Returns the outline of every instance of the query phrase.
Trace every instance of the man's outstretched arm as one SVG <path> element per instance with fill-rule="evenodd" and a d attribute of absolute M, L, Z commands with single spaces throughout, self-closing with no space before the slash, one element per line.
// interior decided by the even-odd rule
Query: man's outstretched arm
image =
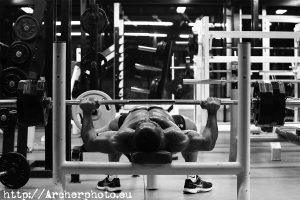
<path fill-rule="evenodd" d="M 83 117 L 82 122 L 81 135 L 84 145 L 87 150 L 87 151 L 94 152 L 99 152 L 111 154 L 112 153 L 116 153 L 116 150 L 112 147 L 111 137 L 116 134 L 116 131 L 111 129 L 110 127 L 113 127 L 116 120 L 117 119 L 114 120 L 98 134 L 96 133 L 93 125 L 92 114 L 93 110 L 97 108 L 95 102 L 86 99 L 82 99 L 80 103 L 80 106 L 83 111 Z"/>
<path fill-rule="evenodd" d="M 190 141 L 189 146 L 185 150 L 186 152 L 203 151 L 209 151 L 213 149 L 215 145 L 218 135 L 217 116 L 217 112 L 220 106 L 220 100 L 216 98 L 213 98 L 209 97 L 206 102 L 202 105 L 201 106 L 202 108 L 207 110 L 208 116 L 206 125 L 202 133 L 202 134 L 197 133 L 195 129 L 195 125 L 189 125 L 193 127 L 193 128 L 188 127 L 186 128 L 191 130 L 186 133 L 189 137 Z"/>

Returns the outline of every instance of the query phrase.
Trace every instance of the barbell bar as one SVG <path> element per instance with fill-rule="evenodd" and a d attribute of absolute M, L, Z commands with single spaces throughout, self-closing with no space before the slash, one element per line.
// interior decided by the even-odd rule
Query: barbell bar
<path fill-rule="evenodd" d="M 192 105 L 201 104 L 205 102 L 206 101 L 196 100 L 172 100 L 154 99 L 150 99 L 152 100 L 146 99 L 137 99 L 139 100 L 133 99 L 130 99 L 126 100 L 106 100 L 96 101 L 101 105 L 123 105 L 127 104 L 136 105 L 157 104 L 164 105 L 168 104 L 187 105 Z M 15 99 L 6 99 L 4 100 L 0 100 L 0 106 L 12 106 L 16 105 L 17 100 Z M 237 100 L 224 99 L 220 99 L 222 105 L 228 105 L 237 104 Z M 81 100 L 65 100 L 67 106 L 68 105 L 79 105 L 80 101 Z"/>
<path fill-rule="evenodd" d="M 154 99 L 148 100 L 150 99 L 129 99 L 127 100 L 106 100 L 98 101 L 99 105 L 124 105 L 128 104 L 135 105 L 147 105 L 151 104 L 166 105 L 195 105 L 199 105 L 205 102 L 206 101 L 198 100 L 172 100 Z M 286 106 L 291 107 L 300 107 L 300 99 L 291 98 L 287 98 L 286 101 Z M 15 99 L 6 99 L 4 100 L 0 100 L 0 107 L 3 106 L 15 106 L 17 100 Z M 223 98 L 224 99 L 220 99 L 221 103 L 221 105 L 236 105 L 238 104 L 238 100 L 225 99 Z M 81 100 L 65 100 L 67 106 L 68 105 L 79 105 L 80 101 Z M 253 97 L 252 101 L 257 101 Z"/>

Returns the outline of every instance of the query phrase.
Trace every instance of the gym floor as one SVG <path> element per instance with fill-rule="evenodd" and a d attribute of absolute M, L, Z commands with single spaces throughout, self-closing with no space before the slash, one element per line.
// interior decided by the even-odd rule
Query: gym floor
<path fill-rule="evenodd" d="M 271 161 L 270 147 L 270 143 L 251 143 L 251 199 L 260 200 L 268 200 L 266 199 L 279 200 L 285 199 L 292 200 L 299 200 L 300 170 L 300 147 L 289 143 L 282 143 L 281 161 Z M 169 199 L 184 200 L 202 199 L 217 200 L 231 200 L 236 199 L 236 177 L 233 175 L 207 175 L 203 176 L 199 175 L 204 179 L 213 183 L 213 188 L 212 192 L 189 195 L 182 192 L 184 183 L 186 176 L 182 175 L 173 175 L 175 176 L 162 175 L 158 176 L 158 190 L 144 190 L 146 180 L 146 176 L 133 177 L 129 175 L 120 175 L 122 190 L 124 196 L 129 198 L 122 199 L 135 199 L 140 200 L 144 199 L 155 200 Z M 0 199 L 29 199 L 29 194 L 31 199 L 53 199 L 49 196 L 55 189 L 51 178 L 31 178 L 27 184 L 22 188 L 18 190 L 11 190 L 0 186 Z M 113 198 L 115 194 L 103 193 L 96 189 L 96 185 L 98 181 L 103 179 L 106 175 L 80 175 L 81 183 L 79 184 L 70 183 L 70 176 L 67 176 L 67 182 L 66 191 L 70 193 L 73 192 L 85 192 L 91 194 L 95 193 L 103 195 L 103 199 L 107 198 L 112 199 L 119 199 L 121 198 Z M 229 136 L 228 132 L 220 132 L 218 140 L 215 149 L 210 152 L 199 152 L 198 162 L 223 162 L 228 161 L 229 149 Z M 40 139 L 45 131 L 38 129 L 35 135 L 34 149 L 32 153 L 28 153 L 28 160 L 35 160 L 43 159 L 44 153 L 43 149 L 44 145 Z M 105 154 L 97 153 L 84 153 L 84 160 L 107 162 L 107 157 Z M 72 145 L 77 145 L 81 143 L 81 138 L 77 135 L 72 135 Z M 184 162 L 180 154 L 178 154 L 179 159 L 172 162 Z M 128 162 L 126 157 L 122 155 L 121 162 Z M 84 199 L 84 197 L 79 198 L 70 198 L 73 199 Z M 19 196 L 15 193 L 19 191 Z M 97 198 L 87 198 L 91 200 Z"/>

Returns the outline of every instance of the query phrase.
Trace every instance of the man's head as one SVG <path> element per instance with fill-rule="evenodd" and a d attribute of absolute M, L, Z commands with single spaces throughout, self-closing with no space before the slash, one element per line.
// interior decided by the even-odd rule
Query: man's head
<path fill-rule="evenodd" d="M 160 126 L 156 123 L 152 121 L 141 121 L 136 127 L 134 138 L 134 143 L 138 151 L 145 152 L 153 152 L 158 151 L 160 146 L 163 134 L 163 132 Z"/>

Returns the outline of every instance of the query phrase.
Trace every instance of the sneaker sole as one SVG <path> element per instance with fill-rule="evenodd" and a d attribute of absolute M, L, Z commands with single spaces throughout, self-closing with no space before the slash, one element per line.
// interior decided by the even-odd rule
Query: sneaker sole
<path fill-rule="evenodd" d="M 208 189 L 200 188 L 191 189 L 187 188 L 184 188 L 183 192 L 186 194 L 194 194 L 199 193 L 208 192 L 212 190 L 212 188 L 206 188 Z"/>
<path fill-rule="evenodd" d="M 98 191 L 99 190 L 113 192 L 120 192 L 121 190 L 121 188 L 119 187 L 112 188 L 105 186 L 106 187 L 101 187 L 97 186 Z"/>

